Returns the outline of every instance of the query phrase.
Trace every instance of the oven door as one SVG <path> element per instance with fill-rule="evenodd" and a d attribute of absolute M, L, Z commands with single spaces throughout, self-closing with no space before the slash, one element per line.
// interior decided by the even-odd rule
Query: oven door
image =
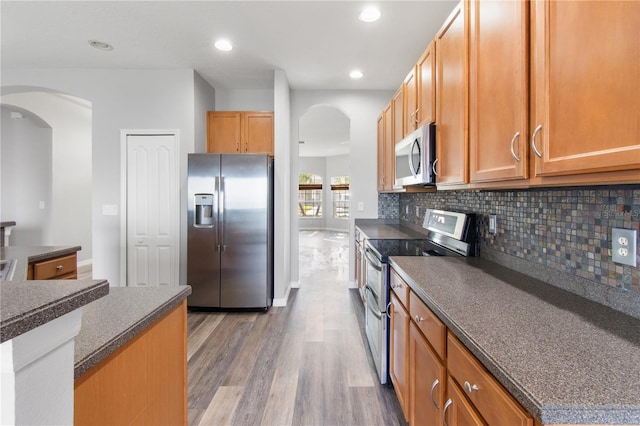
<path fill-rule="evenodd" d="M 387 383 L 388 371 L 388 322 L 386 311 L 388 292 L 386 284 L 388 268 L 387 264 L 380 262 L 371 251 L 371 248 L 365 246 L 365 251 L 364 256 L 366 260 L 366 283 L 364 287 L 365 305 L 365 331 L 376 369 L 380 379 L 381 384 Z"/>

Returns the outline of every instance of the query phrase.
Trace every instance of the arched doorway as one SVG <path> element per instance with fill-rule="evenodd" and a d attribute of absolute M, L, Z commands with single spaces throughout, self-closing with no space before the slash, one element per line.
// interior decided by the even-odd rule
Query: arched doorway
<path fill-rule="evenodd" d="M 348 253 L 350 206 L 349 190 L 350 118 L 335 107 L 327 105 L 316 105 L 308 109 L 300 118 L 298 138 L 299 143 L 298 170 L 298 211 L 300 283 L 322 272 L 329 272 L 330 276 L 340 280 L 348 281 L 349 258 Z"/>
<path fill-rule="evenodd" d="M 82 246 L 77 258 L 80 266 L 91 263 L 92 254 L 92 104 L 88 100 L 43 88 L 19 87 L 3 87 L 0 102 L 2 106 L 2 164 L 12 164 L 21 178 L 17 178 L 11 167 L 2 170 L 2 220 L 15 221 L 12 240 L 21 245 L 47 245 Z M 24 177 L 30 173 L 42 174 L 43 166 L 48 177 L 35 180 Z M 29 157 L 39 161 L 28 161 Z"/>

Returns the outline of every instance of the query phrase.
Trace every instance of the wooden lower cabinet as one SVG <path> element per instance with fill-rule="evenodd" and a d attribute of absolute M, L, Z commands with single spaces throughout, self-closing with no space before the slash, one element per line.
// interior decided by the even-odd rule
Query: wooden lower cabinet
<path fill-rule="evenodd" d="M 475 357 L 447 328 L 398 273 L 393 267 L 390 272 L 391 301 L 390 306 L 391 325 L 390 330 L 390 375 L 405 417 L 412 426 L 427 425 L 431 426 L 484 425 L 534 426 L 533 418 L 509 393 Z"/>
<path fill-rule="evenodd" d="M 482 418 L 477 412 L 451 377 L 449 377 L 447 383 L 447 400 L 443 408 L 442 420 L 447 426 L 462 425 L 486 425 Z"/>
<path fill-rule="evenodd" d="M 447 359 L 449 374 L 465 391 L 466 396 L 488 424 L 520 426 L 533 426 L 533 419 L 479 362 L 462 344 L 458 339 L 449 332 L 447 338 Z"/>
<path fill-rule="evenodd" d="M 58 280 L 77 279 L 77 253 L 58 257 L 41 261 L 30 263 L 28 267 L 27 279 L 32 280 Z"/>
<path fill-rule="evenodd" d="M 389 373 L 406 421 L 408 418 L 408 364 L 408 346 L 409 316 L 404 306 L 398 299 L 395 293 L 391 290 L 390 297 L 390 350 Z"/>
<path fill-rule="evenodd" d="M 105 359 L 75 380 L 74 405 L 74 425 L 123 425 L 138 424 L 161 425 L 187 425 L 186 314 L 186 301 L 183 302 Z"/>
<path fill-rule="evenodd" d="M 442 411 L 445 399 L 446 379 L 446 369 L 444 364 L 435 353 L 415 324 L 411 322 L 409 328 L 409 419 L 410 425 L 426 425 L 442 426 Z"/>

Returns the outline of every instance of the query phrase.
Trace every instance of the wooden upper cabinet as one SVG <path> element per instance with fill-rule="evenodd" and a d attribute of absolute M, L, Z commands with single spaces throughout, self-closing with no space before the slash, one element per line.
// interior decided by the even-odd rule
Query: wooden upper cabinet
<path fill-rule="evenodd" d="M 245 153 L 265 153 L 274 156 L 274 117 L 272 112 L 245 112 L 244 117 L 243 140 Z"/>
<path fill-rule="evenodd" d="M 436 37 L 436 143 L 437 161 L 435 168 L 437 174 L 436 181 L 438 185 L 445 184 L 468 184 L 469 164 L 468 133 L 468 47 L 467 2 L 461 2 L 453 11 Z"/>
<path fill-rule="evenodd" d="M 208 111 L 207 116 L 207 152 L 212 153 L 265 153 L 270 155 L 274 154 L 273 112 L 225 111 Z"/>
<path fill-rule="evenodd" d="M 377 188 L 379 192 L 388 192 L 394 190 L 395 178 L 395 162 L 394 153 L 393 130 L 393 104 L 390 102 L 385 108 L 383 112 L 378 119 L 377 124 L 378 179 Z"/>
<path fill-rule="evenodd" d="M 433 40 L 420 57 L 416 66 L 417 82 L 417 119 L 420 125 L 435 122 L 436 110 L 436 83 L 435 72 L 436 68 L 435 55 L 436 44 Z"/>
<path fill-rule="evenodd" d="M 470 181 L 475 182 L 523 179 L 528 177 L 528 31 L 528 3 L 519 1 L 495 1 L 473 0 L 469 6 L 469 39 L 469 134 L 470 156 Z"/>
<path fill-rule="evenodd" d="M 406 136 L 417 128 L 418 118 L 417 116 L 418 112 L 418 94 L 417 96 L 418 84 L 417 69 L 415 66 L 408 74 L 403 82 L 402 88 L 404 101 L 404 132 L 403 136 Z"/>
<path fill-rule="evenodd" d="M 241 145 L 241 112 L 215 112 L 209 111 L 207 114 L 207 152 L 212 153 L 240 153 Z"/>
<path fill-rule="evenodd" d="M 383 111 L 384 123 L 384 156 L 385 160 L 384 167 L 384 173 L 385 177 L 384 188 L 385 191 L 392 191 L 395 187 L 395 143 L 394 139 L 393 104 L 389 103 Z"/>
<path fill-rule="evenodd" d="M 393 96 L 391 101 L 392 107 L 392 136 L 393 134 L 392 141 L 395 150 L 395 143 L 401 140 L 404 136 L 404 125 L 403 100 L 403 91 L 401 86 L 396 92 Z"/>
<path fill-rule="evenodd" d="M 384 111 L 380 116 L 377 121 L 377 188 L 378 192 L 384 191 L 385 175 L 385 165 L 386 161 L 385 154 L 385 136 L 384 115 Z"/>
<path fill-rule="evenodd" d="M 545 1 L 532 1 L 532 67 L 534 90 L 532 127 L 536 177 L 583 173 L 640 169 L 640 45 L 638 33 L 640 26 L 640 1 L 579 2 Z M 634 172 L 634 181 L 638 182 L 638 173 Z"/>

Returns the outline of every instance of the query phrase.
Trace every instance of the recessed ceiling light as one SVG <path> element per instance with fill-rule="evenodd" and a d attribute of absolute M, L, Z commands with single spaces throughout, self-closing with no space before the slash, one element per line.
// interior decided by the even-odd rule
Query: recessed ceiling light
<path fill-rule="evenodd" d="M 362 78 L 364 74 L 359 70 L 354 70 L 350 72 L 349 76 L 353 79 L 358 79 Z"/>
<path fill-rule="evenodd" d="M 107 43 L 95 40 L 89 40 L 88 42 L 90 46 L 91 46 L 97 49 L 105 51 L 111 51 L 114 49 L 113 46 Z"/>
<path fill-rule="evenodd" d="M 225 39 L 220 39 L 215 42 L 214 46 L 218 49 L 222 51 L 231 51 L 233 48 L 233 46 L 230 41 L 229 41 Z"/>
<path fill-rule="evenodd" d="M 359 16 L 359 20 L 360 20 L 367 23 L 376 21 L 380 18 L 381 14 L 380 10 L 376 7 L 372 6 L 366 8 L 361 12 Z"/>

